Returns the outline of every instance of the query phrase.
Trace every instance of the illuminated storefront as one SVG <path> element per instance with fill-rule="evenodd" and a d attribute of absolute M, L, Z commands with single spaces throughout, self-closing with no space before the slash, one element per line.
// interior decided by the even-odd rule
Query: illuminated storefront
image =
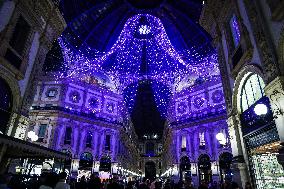
<path fill-rule="evenodd" d="M 251 156 L 251 159 L 253 167 L 252 168 L 254 173 L 257 189 L 269 189 L 284 188 L 284 174 L 283 167 L 278 163 L 277 159 L 277 155 L 278 153 L 258 153 Z"/>
<path fill-rule="evenodd" d="M 276 126 L 274 121 L 269 98 L 264 95 L 264 83 L 260 76 L 256 74 L 251 74 L 246 80 L 241 91 L 241 96 L 240 101 L 242 113 L 240 116 L 241 122 L 241 128 L 248 154 L 249 170 L 253 180 L 253 185 L 258 189 L 267 189 L 284 188 L 284 178 L 283 167 L 277 162 L 277 156 L 280 145 L 280 140 Z"/>

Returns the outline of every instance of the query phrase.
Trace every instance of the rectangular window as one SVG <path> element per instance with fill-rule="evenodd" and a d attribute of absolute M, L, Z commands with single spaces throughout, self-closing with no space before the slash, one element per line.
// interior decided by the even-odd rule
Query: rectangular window
<path fill-rule="evenodd" d="M 66 129 L 65 136 L 64 144 L 71 144 L 72 129 L 71 127 L 67 127 Z"/>
<path fill-rule="evenodd" d="M 24 51 L 27 40 L 28 40 L 31 29 L 30 25 L 27 22 L 22 16 L 20 16 L 14 29 L 14 31 L 9 43 L 12 48 L 20 55 L 22 55 Z"/>
<path fill-rule="evenodd" d="M 105 150 L 110 151 L 110 143 L 111 141 L 110 142 L 110 138 L 111 140 L 110 135 L 106 135 L 105 146 Z"/>
<path fill-rule="evenodd" d="M 41 124 L 39 127 L 38 138 L 38 142 L 43 142 L 43 140 L 45 137 L 46 130 L 47 128 L 47 124 Z"/>
<path fill-rule="evenodd" d="M 230 20 L 230 26 L 232 37 L 234 44 L 235 48 L 236 47 L 239 45 L 240 39 L 240 30 L 236 15 L 233 15 L 231 19 Z"/>
<path fill-rule="evenodd" d="M 186 151 L 186 145 L 187 147 L 186 140 L 186 136 L 182 136 L 182 143 L 181 148 L 183 152 L 183 150 Z"/>
<path fill-rule="evenodd" d="M 199 139 L 200 143 L 199 146 L 200 144 L 200 148 L 204 148 L 205 146 L 205 133 L 204 132 L 200 132 L 199 135 Z"/>
<path fill-rule="evenodd" d="M 218 134 L 216 138 L 217 138 L 219 146 L 219 148 L 223 148 L 228 143 L 227 134 L 225 129 L 221 129 Z M 219 133 L 223 133 L 221 134 L 219 136 Z"/>
<path fill-rule="evenodd" d="M 15 67 L 15 68 L 20 69 L 21 67 L 22 61 L 21 57 L 20 57 L 10 49 L 7 49 L 5 56 L 4 54 L 5 59 L 9 61 L 9 63 Z"/>
<path fill-rule="evenodd" d="M 88 132 L 86 142 L 86 147 L 87 147 L 91 148 L 92 146 L 92 133 L 90 132 Z"/>

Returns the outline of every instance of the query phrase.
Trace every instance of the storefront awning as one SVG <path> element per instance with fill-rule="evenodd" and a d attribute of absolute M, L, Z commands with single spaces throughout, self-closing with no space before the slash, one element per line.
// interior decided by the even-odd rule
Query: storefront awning
<path fill-rule="evenodd" d="M 50 148 L 45 147 L 29 142 L 25 141 L 12 137 L 1 134 L 0 135 L 0 146 L 5 146 L 7 147 L 5 155 L 5 157 L 12 158 L 48 158 L 67 159 L 71 159 L 70 155 L 65 153 L 50 149 Z"/>

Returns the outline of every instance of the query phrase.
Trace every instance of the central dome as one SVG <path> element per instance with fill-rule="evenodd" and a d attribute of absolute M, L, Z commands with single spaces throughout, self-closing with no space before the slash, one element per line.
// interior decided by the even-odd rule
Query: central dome
<path fill-rule="evenodd" d="M 210 47 L 211 38 L 204 29 L 197 24 L 202 6 L 197 0 L 180 1 L 170 0 L 119 0 L 107 1 L 99 0 L 95 1 L 85 0 L 80 0 L 80 4 L 75 0 L 62 0 L 60 3 L 60 8 L 68 25 L 63 34 L 70 44 L 72 43 L 73 47 L 82 50 L 89 47 L 96 50 L 106 52 L 112 47 L 123 29 L 128 19 L 138 14 L 150 14 L 160 19 L 170 39 L 177 50 L 192 47 L 196 48 L 201 47 Z M 154 10 L 146 7 L 156 7 Z"/>
<path fill-rule="evenodd" d="M 215 52 L 210 45 L 208 40 L 203 46 L 197 48 L 191 44 L 190 46 L 179 43 L 175 40 L 171 40 L 169 35 L 164 26 L 161 19 L 149 14 L 136 14 L 128 19 L 125 23 L 118 37 L 109 44 L 108 50 L 104 52 L 85 44 L 84 48 L 77 49 L 64 47 L 66 59 L 70 60 L 73 58 L 69 65 L 69 76 L 79 77 L 92 74 L 100 70 L 104 71 L 111 77 L 118 79 L 121 89 L 125 88 L 131 83 L 146 79 L 155 80 L 171 87 L 175 83 L 186 76 L 197 77 L 203 75 L 205 71 L 207 76 L 211 76 L 211 71 L 215 70 L 216 64 L 212 56 Z M 70 40 L 69 35 L 63 35 L 62 40 L 66 45 L 70 47 Z M 73 57 L 77 57 L 75 60 Z"/>

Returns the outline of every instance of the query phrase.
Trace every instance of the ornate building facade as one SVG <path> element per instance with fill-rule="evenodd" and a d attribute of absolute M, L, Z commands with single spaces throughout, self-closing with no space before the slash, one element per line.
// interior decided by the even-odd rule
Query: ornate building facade
<path fill-rule="evenodd" d="M 215 80 L 194 85 L 176 94 L 173 101 L 170 109 L 171 115 L 167 125 L 167 132 L 165 135 L 163 158 L 163 176 L 169 176 L 174 175 L 178 179 L 186 177 L 191 178 L 195 186 L 198 186 L 202 180 L 209 182 L 215 181 L 217 182 L 222 181 L 231 176 L 231 171 L 229 166 L 232 160 L 231 150 L 226 119 L 226 111 L 225 100 L 220 78 L 216 78 Z M 222 137 L 216 137 L 217 135 Z"/>
<path fill-rule="evenodd" d="M 1 100 L 0 105 L 0 156 L 1 172 L 5 172 L 8 159 L 12 157 L 26 156 L 32 153 L 34 156 L 57 157 L 64 158 L 64 155 L 55 151 L 45 148 L 23 141 L 26 135 L 26 131 L 29 124 L 28 112 L 32 103 L 33 97 L 35 90 L 34 85 L 41 72 L 45 57 L 51 46 L 53 40 L 57 38 L 64 29 L 66 24 L 64 19 L 59 11 L 58 7 L 54 2 L 49 0 L 39 1 L 21 1 L 5 0 L 0 2 L 0 95 Z"/>
<path fill-rule="evenodd" d="M 158 176 L 171 177 L 177 180 L 190 177 L 196 186 L 204 180 L 210 182 L 215 181 L 234 180 L 244 189 L 246 182 L 251 182 L 256 189 L 284 188 L 284 42 L 284 2 L 280 0 L 209 0 L 201 2 L 185 0 L 181 5 L 175 1 L 125 1 L 115 0 L 102 2 L 81 0 L 79 6 L 76 0 L 65 1 L 5 0 L 0 3 L 0 173 L 9 158 L 43 157 L 50 160 L 51 156 L 66 159 L 69 155 L 72 159 L 66 164 L 72 176 L 76 177 L 102 171 L 124 175 L 138 176 L 143 175 L 153 179 Z"/>
<path fill-rule="evenodd" d="M 59 80 L 51 76 L 45 76 L 37 85 L 37 90 L 30 113 L 31 124 L 28 131 L 33 131 L 38 135 L 38 139 L 35 143 L 42 145 L 55 150 L 69 153 L 72 157 L 70 170 L 73 177 L 85 175 L 89 177 L 90 173 L 103 171 L 117 174 L 124 170 L 138 174 L 138 168 L 139 154 L 135 144 L 137 139 L 136 135 L 133 130 L 132 125 L 125 121 L 122 117 L 126 117 L 122 96 L 97 83 L 95 78 L 92 82 L 82 81 L 82 82 L 63 79 Z"/>
<path fill-rule="evenodd" d="M 66 24 L 57 6 L 51 1 L 34 2 L 32 1 L 3 1 L 1 8 L 1 23 L 0 27 L 1 35 L 1 76 L 3 85 L 9 86 L 11 95 L 10 100 L 7 104 L 10 104 L 10 107 L 4 107 L 3 109 L 7 108 L 7 112 L 14 112 L 9 116 L 7 116 L 7 120 L 3 120 L 3 128 L 1 129 L 2 133 L 14 136 L 17 138 L 23 138 L 25 134 L 26 125 L 29 109 L 33 99 L 33 95 L 35 91 L 33 87 L 35 85 L 30 81 L 35 81 L 40 74 L 45 57 L 51 46 L 54 39 L 56 39 L 64 29 Z M 18 127 L 14 127 L 14 125 L 19 125 Z"/>
<path fill-rule="evenodd" d="M 283 188 L 283 152 L 283 115 L 284 100 L 283 83 L 283 47 L 284 35 L 283 30 L 284 26 L 283 13 L 284 1 L 263 0 L 213 1 L 208 0 L 205 5 L 200 20 L 201 25 L 212 35 L 214 45 L 218 51 L 219 63 L 226 99 L 226 103 L 228 116 L 227 121 L 228 123 L 233 156 L 233 179 L 243 187 L 247 181 L 252 182 L 255 188 Z"/>

